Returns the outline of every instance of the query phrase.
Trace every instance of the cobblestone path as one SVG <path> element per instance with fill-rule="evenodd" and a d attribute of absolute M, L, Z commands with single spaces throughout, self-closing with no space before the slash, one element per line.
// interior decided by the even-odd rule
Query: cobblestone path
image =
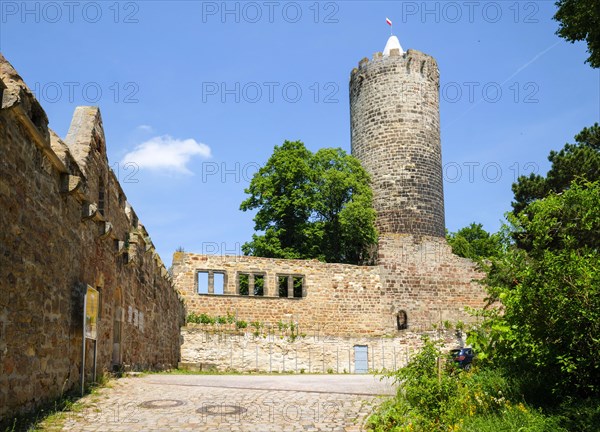
<path fill-rule="evenodd" d="M 49 430 L 78 431 L 210 431 L 361 431 L 366 418 L 381 400 L 381 396 L 395 393 L 390 385 L 370 375 L 292 375 L 270 376 L 226 375 L 149 375 L 142 377 L 120 378 L 109 388 L 104 388 L 98 394 L 86 396 L 86 408 L 79 412 L 69 414 L 60 426 Z"/>

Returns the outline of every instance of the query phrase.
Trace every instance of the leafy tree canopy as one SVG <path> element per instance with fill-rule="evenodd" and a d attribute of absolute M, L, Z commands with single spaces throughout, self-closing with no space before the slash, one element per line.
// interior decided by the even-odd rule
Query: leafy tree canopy
<path fill-rule="evenodd" d="M 528 176 L 520 176 L 512 186 L 514 200 L 512 204 L 514 213 L 518 214 L 529 204 L 535 200 L 543 198 L 552 192 L 559 193 L 567 189 L 573 180 L 580 179 L 591 181 L 600 180 L 600 126 L 596 123 L 592 126 L 584 129 L 575 136 L 575 144 L 566 144 L 561 151 L 551 151 L 548 158 L 552 165 L 546 177 L 536 174 L 532 174 Z"/>
<path fill-rule="evenodd" d="M 600 182 L 575 182 L 561 193 L 553 193 L 526 206 L 520 215 L 509 214 L 509 230 L 517 236 L 526 234 L 528 245 L 526 249 L 507 244 L 507 252 L 494 260 L 486 280 L 490 295 L 502 302 L 502 313 L 491 313 L 480 330 L 471 334 L 470 340 L 485 356 L 490 354 L 493 364 L 518 372 L 521 378 L 528 377 L 538 395 L 549 389 L 559 398 L 569 395 L 587 396 L 600 394 L 600 370 L 597 359 L 600 348 L 600 224 Z"/>
<path fill-rule="evenodd" d="M 326 148 L 313 153 L 299 141 L 286 141 L 280 146 L 275 146 L 273 153 L 265 165 L 256 173 L 245 191 L 249 196 L 239 207 L 244 211 L 258 209 L 254 221 L 256 230 L 263 234 L 254 234 L 252 240 L 242 245 L 244 254 L 268 257 L 309 259 L 314 258 L 330 262 L 352 263 L 356 264 L 367 262 L 377 238 L 375 226 L 375 212 L 372 207 L 372 192 L 369 185 L 369 177 L 357 159 L 338 148 Z"/>
<path fill-rule="evenodd" d="M 499 234 L 491 234 L 484 230 L 482 224 L 471 223 L 470 225 L 459 230 L 455 233 L 449 233 L 446 237 L 448 242 L 452 248 L 454 254 L 477 261 L 499 255 L 501 252 L 502 244 L 501 239 Z"/>
<path fill-rule="evenodd" d="M 559 8 L 554 17 L 560 24 L 557 34 L 561 37 L 572 43 L 576 41 L 586 41 L 590 55 L 586 61 L 592 68 L 600 68 L 600 2 L 597 0 L 560 0 L 555 3 Z"/>

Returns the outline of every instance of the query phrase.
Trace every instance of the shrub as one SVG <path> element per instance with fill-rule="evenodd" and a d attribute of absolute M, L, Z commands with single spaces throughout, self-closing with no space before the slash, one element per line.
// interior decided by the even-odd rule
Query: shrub
<path fill-rule="evenodd" d="M 248 324 L 246 321 L 240 320 L 241 321 L 236 321 L 236 327 L 239 329 L 243 329 L 247 328 Z"/>
<path fill-rule="evenodd" d="M 440 350 L 440 344 L 425 338 L 423 350 L 409 361 L 407 365 L 397 371 L 385 374 L 400 384 L 396 397 L 383 403 L 369 419 L 367 425 L 371 430 L 380 431 L 478 431 L 509 431 L 518 430 L 535 432 L 540 431 L 564 431 L 559 426 L 556 418 L 550 418 L 524 404 L 521 396 L 517 393 L 519 385 L 506 377 L 501 370 L 491 369 L 478 369 L 476 365 L 470 372 L 458 370 L 448 361 L 444 361 L 446 357 Z"/>
<path fill-rule="evenodd" d="M 207 324 L 214 324 L 215 322 L 215 318 L 213 317 L 211 317 L 206 314 L 203 313 L 199 315 L 199 317 L 200 323 Z"/>

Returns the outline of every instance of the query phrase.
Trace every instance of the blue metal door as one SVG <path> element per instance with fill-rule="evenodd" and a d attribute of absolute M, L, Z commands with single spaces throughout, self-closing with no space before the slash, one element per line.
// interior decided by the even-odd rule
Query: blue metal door
<path fill-rule="evenodd" d="M 355 373 L 368 373 L 368 346 L 359 345 L 354 346 L 355 360 Z"/>

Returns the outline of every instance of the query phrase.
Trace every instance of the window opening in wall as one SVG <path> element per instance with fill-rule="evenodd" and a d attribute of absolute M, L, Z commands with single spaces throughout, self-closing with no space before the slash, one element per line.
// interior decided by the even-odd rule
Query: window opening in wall
<path fill-rule="evenodd" d="M 265 284 L 265 274 L 245 273 L 238 273 L 237 287 L 237 291 L 239 295 L 248 296 L 246 295 L 260 296 L 264 296 Z"/>
<path fill-rule="evenodd" d="M 303 277 L 293 277 L 293 296 L 296 298 L 302 298 L 303 296 Z"/>
<path fill-rule="evenodd" d="M 279 297 L 288 297 L 288 287 L 287 276 L 278 276 L 278 293 Z"/>
<path fill-rule="evenodd" d="M 265 279 L 264 275 L 254 275 L 254 296 L 264 296 L 264 285 Z"/>
<path fill-rule="evenodd" d="M 224 294 L 225 281 L 225 277 L 224 273 L 216 273 L 215 271 L 214 276 L 214 294 Z"/>
<path fill-rule="evenodd" d="M 6 87 L 0 78 L 0 110 L 2 107 L 3 93 L 6 88 Z"/>
<path fill-rule="evenodd" d="M 198 272 L 198 294 L 208 294 L 208 279 L 209 273 L 207 272 Z"/>
<path fill-rule="evenodd" d="M 38 104 L 34 104 L 31 108 L 30 114 L 29 116 L 31 121 L 38 129 L 38 130 L 42 131 L 47 128 L 44 122 L 44 117 L 45 117 L 43 109 Z M 0 105 L 3 103 L 0 97 Z"/>
<path fill-rule="evenodd" d="M 198 294 L 225 294 L 226 276 L 226 272 L 224 271 L 202 270 L 197 272 L 197 290 Z"/>
<path fill-rule="evenodd" d="M 282 275 L 278 275 L 277 279 L 278 283 L 278 297 L 287 297 L 302 298 L 304 290 L 304 276 Z"/>
<path fill-rule="evenodd" d="M 406 311 L 402 310 L 400 310 L 396 316 L 397 325 L 397 329 L 400 330 L 404 330 L 408 328 L 408 322 L 407 315 Z"/>
<path fill-rule="evenodd" d="M 239 295 L 245 295 L 245 296 L 249 295 L 249 285 L 250 275 L 248 274 L 240 273 L 238 276 Z"/>
<path fill-rule="evenodd" d="M 103 217 L 105 214 L 105 191 L 104 182 L 102 178 L 100 178 L 99 181 L 98 205 L 98 211 Z"/>

